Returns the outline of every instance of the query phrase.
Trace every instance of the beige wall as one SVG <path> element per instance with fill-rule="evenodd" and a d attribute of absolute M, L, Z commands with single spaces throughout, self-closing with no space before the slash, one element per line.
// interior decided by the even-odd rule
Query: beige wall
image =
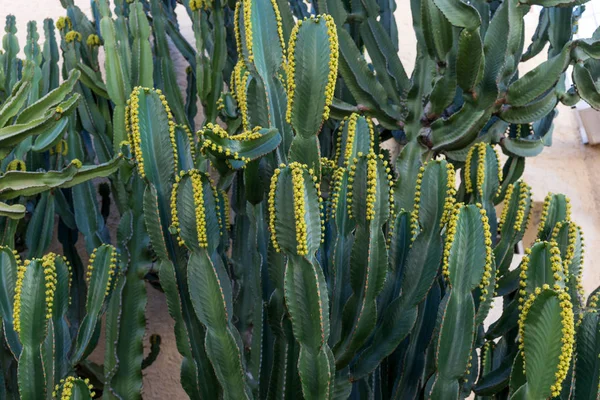
<path fill-rule="evenodd" d="M 542 155 L 528 160 L 524 179 L 532 186 L 535 201 L 541 202 L 548 191 L 566 193 L 572 200 L 573 219 L 583 226 L 586 237 L 586 250 L 584 280 L 584 288 L 588 293 L 600 284 L 600 212 L 598 208 L 600 193 L 600 150 L 582 145 L 573 111 L 561 106 L 555 124 L 552 147 L 545 149 Z M 148 400 L 169 399 L 182 399 L 187 397 L 179 385 L 179 371 L 180 357 L 175 347 L 172 322 L 167 312 L 164 296 L 148 286 L 149 293 L 147 330 L 148 334 L 159 333 L 162 337 L 162 350 L 155 363 L 144 371 L 144 398 Z M 58 0 L 34 0 L 16 1 L 0 0 L 2 4 L 0 18 L 9 12 L 17 16 L 20 43 L 24 43 L 26 21 L 32 19 L 37 21 L 40 29 L 43 18 L 50 17 L 55 19 L 65 14 Z M 415 54 L 415 39 L 410 16 L 409 0 L 399 0 L 397 14 L 399 37 L 400 57 L 408 73 L 413 70 Z M 527 18 L 527 38 L 530 38 L 537 22 L 537 16 L 534 10 Z M 175 64 L 182 72 L 185 65 L 180 55 L 175 51 L 173 55 Z M 191 39 L 189 20 L 184 15 L 181 19 L 183 28 Z M 83 10 L 89 12 L 89 0 L 74 0 Z M 521 71 L 527 71 L 540 62 L 539 58 L 528 63 Z M 93 358 L 98 362 L 102 362 L 102 351 L 97 351 Z M 180 84 L 184 85 L 183 75 Z"/>

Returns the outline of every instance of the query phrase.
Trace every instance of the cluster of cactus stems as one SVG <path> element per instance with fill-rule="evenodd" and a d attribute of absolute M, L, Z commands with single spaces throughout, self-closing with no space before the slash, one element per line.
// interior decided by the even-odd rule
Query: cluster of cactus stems
<path fill-rule="evenodd" d="M 181 359 L 180 383 L 190 399 L 463 399 L 595 399 L 600 393 L 599 289 L 585 303 L 582 283 L 584 244 L 582 229 L 571 219 L 569 200 L 562 194 L 546 196 L 536 239 L 518 264 L 513 253 L 529 226 L 533 205 L 531 187 L 521 179 L 526 159 L 550 144 L 557 102 L 573 106 L 580 98 L 600 109 L 597 81 L 600 37 L 572 40 L 584 0 L 410 0 L 417 41 L 416 66 L 410 78 L 400 63 L 394 1 L 202 0 L 114 0 L 94 0 L 90 17 L 68 0 L 61 0 L 67 16 L 43 22 L 43 44 L 35 22 L 28 23 L 24 59 L 20 59 L 14 17 L 8 15 L 0 55 L 0 242 L 0 313 L 2 325 L 0 360 L 0 399 L 142 399 L 142 370 L 159 357 L 161 337 L 150 335 L 150 354 L 144 359 L 146 281 L 165 294 Z M 532 5 L 541 5 L 539 26 L 525 51 L 524 20 Z M 187 61 L 185 93 L 179 91 L 171 51 L 178 51 Z M 518 64 L 540 53 L 549 42 L 548 60 L 519 77 Z M 194 45 L 181 34 L 175 9 L 182 6 L 192 22 Z M 104 324 L 105 356 L 101 366 L 87 359 L 97 345 Z M 495 300 L 502 300 L 502 315 L 490 325 L 484 323 Z M 390 139 L 402 147 L 394 160 L 381 144 Z M 572 66 L 574 87 L 565 87 L 565 70 Z M 106 226 L 108 217 L 119 222 L 113 236 Z M 84 267 L 79 240 L 83 242 L 90 265 Z M 56 237 L 64 255 L 49 251 Z M 202 126 L 197 126 L 198 100 L 202 107 Z"/>

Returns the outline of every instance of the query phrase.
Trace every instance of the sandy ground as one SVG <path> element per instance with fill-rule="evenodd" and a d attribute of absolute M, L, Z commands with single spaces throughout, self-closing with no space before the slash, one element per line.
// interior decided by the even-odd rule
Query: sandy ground
<path fill-rule="evenodd" d="M 534 217 L 533 222 L 539 221 L 539 208 L 547 192 L 563 192 L 571 198 L 572 206 L 572 218 L 582 226 L 585 233 L 587 246 L 585 257 L 584 288 L 588 293 L 600 284 L 600 214 L 598 206 L 600 195 L 600 187 L 595 183 L 600 181 L 600 149 L 583 145 L 579 136 L 574 111 L 561 106 L 559 115 L 556 120 L 552 147 L 545 149 L 542 155 L 528 160 L 524 179 L 532 186 L 538 211 Z M 175 347 L 172 322 L 167 312 L 166 303 L 163 295 L 148 286 L 147 327 L 148 334 L 158 334 L 162 336 L 162 349 L 156 362 L 144 371 L 144 384 L 143 395 L 146 400 L 171 399 L 183 399 L 187 397 L 179 384 L 179 367 L 181 359 Z M 6 0 L 0 0 L 0 20 L 7 14 L 13 14 L 17 16 L 20 43 L 25 41 L 25 27 L 28 20 L 36 20 L 40 30 L 44 18 L 51 17 L 55 19 L 65 14 L 58 0 L 27 0 L 18 2 Z M 414 66 L 415 48 L 415 41 L 410 14 L 409 2 L 402 0 L 398 2 L 397 18 L 399 34 L 400 56 L 405 68 L 410 72 Z M 527 18 L 528 39 L 531 35 L 537 22 L 537 15 L 531 13 Z M 185 63 L 180 55 L 174 50 L 173 57 L 176 66 L 183 72 Z M 189 21 L 185 15 L 180 18 L 182 27 L 188 34 L 188 38 L 192 38 Z M 75 4 L 85 11 L 89 11 L 89 0 L 75 0 Z M 527 71 L 541 61 L 535 58 L 522 68 Z M 98 362 L 102 361 L 102 348 L 94 353 L 93 359 Z M 182 73 L 180 84 L 184 84 L 185 78 Z M 109 221 L 110 225 L 114 226 L 115 221 Z M 536 229 L 532 222 L 532 233 Z"/>

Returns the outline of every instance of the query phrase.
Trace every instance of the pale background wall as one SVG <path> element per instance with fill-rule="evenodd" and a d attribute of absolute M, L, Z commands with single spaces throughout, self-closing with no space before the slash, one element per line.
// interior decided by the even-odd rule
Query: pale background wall
<path fill-rule="evenodd" d="M 563 192 L 571 198 L 573 219 L 582 226 L 586 237 L 585 269 L 583 284 L 587 294 L 600 284 L 600 185 L 600 147 L 594 148 L 582 144 L 575 112 L 563 106 L 559 106 L 559 115 L 556 119 L 552 147 L 546 148 L 540 156 L 528 160 L 524 178 L 532 187 L 537 205 L 532 224 L 538 222 L 542 202 L 547 192 Z M 172 321 L 167 312 L 164 296 L 148 286 L 149 299 L 147 310 L 147 333 L 152 334 L 156 333 L 162 336 L 162 350 L 156 362 L 144 371 L 144 398 L 148 400 L 169 399 L 183 399 L 187 397 L 179 384 L 179 373 L 180 357 L 175 347 Z M 26 21 L 37 20 L 39 29 L 44 18 L 50 17 L 56 20 L 65 13 L 58 0 L 0 0 L 0 25 L 7 14 L 14 14 L 17 18 L 19 41 L 24 44 Z M 396 14 L 398 22 L 400 57 L 408 73 L 413 70 L 415 54 L 415 41 L 408 0 L 399 0 Z M 527 40 L 531 37 L 537 23 L 537 11 L 533 10 L 526 18 Z M 189 40 L 193 40 L 189 19 L 184 15 L 180 15 L 180 23 Z M 180 54 L 175 50 L 173 54 L 174 64 L 182 72 L 186 65 Z M 542 55 L 523 66 L 522 72 L 526 72 L 543 60 Z M 75 4 L 87 13 L 90 9 L 88 0 L 75 0 Z M 596 22 L 597 15 L 594 9 L 585 17 Z M 97 363 L 102 361 L 102 351 L 97 351 L 94 356 Z M 182 73 L 180 85 L 185 85 L 185 78 Z M 585 32 L 587 37 L 592 33 Z M 500 307 L 495 307 L 497 313 Z"/>

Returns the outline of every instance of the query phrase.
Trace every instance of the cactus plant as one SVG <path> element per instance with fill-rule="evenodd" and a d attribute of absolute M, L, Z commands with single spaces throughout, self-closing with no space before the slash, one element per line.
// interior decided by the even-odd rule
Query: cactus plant
<path fill-rule="evenodd" d="M 194 46 L 179 32 L 175 1 L 94 1 L 91 20 L 70 0 L 63 1 L 67 15 L 56 22 L 44 22 L 45 44 L 40 48 L 35 24 L 29 24 L 25 61 L 16 60 L 15 19 L 8 18 L 0 78 L 0 153 L 6 173 L 0 179 L 0 197 L 8 201 L 4 215 L 25 214 L 21 203 L 35 204 L 25 234 L 28 261 L 21 263 L 15 248 L 16 223 L 5 218 L 5 247 L 0 249 L 0 309 L 8 353 L 1 353 L 4 382 L 0 390 L 10 398 L 105 398 L 142 399 L 142 369 L 156 359 L 160 338 L 151 335 L 152 352 L 144 359 L 146 280 L 165 293 L 181 358 L 180 385 L 191 399 L 467 398 L 593 398 L 598 395 L 597 292 L 584 305 L 581 284 L 584 244 L 582 230 L 571 220 L 569 200 L 561 194 L 548 194 L 536 240 L 515 267 L 513 248 L 523 239 L 532 211 L 531 188 L 520 179 L 525 159 L 549 144 L 557 101 L 570 105 L 580 97 L 595 106 L 594 65 L 599 57 L 597 39 L 573 40 L 571 28 L 582 11 L 569 1 L 485 1 L 410 0 L 419 50 L 415 69 L 410 79 L 399 61 L 393 2 L 290 1 L 260 0 L 182 2 L 193 24 Z M 544 6 L 531 46 L 524 52 L 524 18 L 532 3 Z M 185 95 L 179 91 L 167 35 L 187 62 Z M 101 371 L 86 358 L 96 345 L 103 314 L 105 318 L 106 348 Z M 540 52 L 550 41 L 549 60 L 519 78 L 518 63 Z M 47 252 L 56 212 L 59 216 L 58 230 L 65 257 Z M 496 298 L 503 299 L 502 316 L 489 326 L 483 324 Z M 80 232 L 91 260 L 87 275 L 75 243 Z M 395 161 L 381 145 L 392 137 L 404 147 Z M 119 220 L 114 246 L 104 221 L 111 215 Z M 564 71 L 574 63 L 575 88 L 564 88 Z M 64 58 L 63 83 L 58 84 L 57 48 Z M 97 202 L 93 177 L 107 177 Z M 197 99 L 202 106 L 204 119 L 196 130 Z M 497 149 L 509 156 L 502 167 Z M 97 56 L 104 46 L 104 64 Z"/>

